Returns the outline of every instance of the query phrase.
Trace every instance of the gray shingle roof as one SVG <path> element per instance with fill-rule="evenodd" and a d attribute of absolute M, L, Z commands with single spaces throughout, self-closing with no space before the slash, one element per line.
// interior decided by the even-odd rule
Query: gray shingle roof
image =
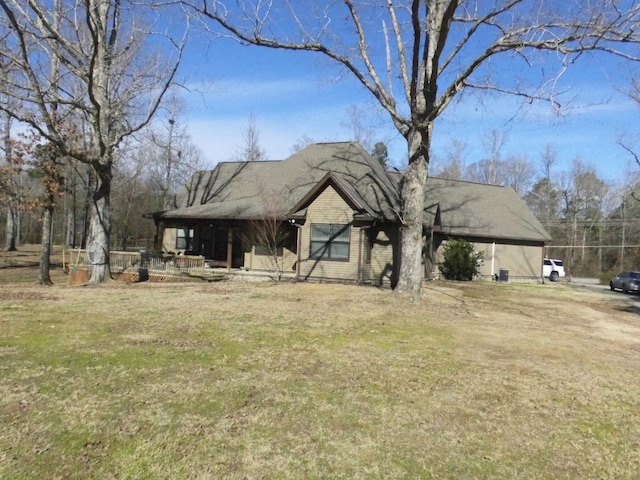
<path fill-rule="evenodd" d="M 440 209 L 440 219 L 443 233 L 453 235 L 476 236 L 500 239 L 543 241 L 550 241 L 550 236 L 521 198 L 511 187 L 499 186 L 429 177 L 425 197 L 425 205 L 433 205 L 436 199 Z"/>
<path fill-rule="evenodd" d="M 160 218 L 201 218 L 256 219 L 274 215 L 283 216 L 299 203 L 312 188 L 329 173 L 333 176 L 358 204 L 359 208 L 381 219 L 395 221 L 397 217 L 394 209 L 398 202 L 398 195 L 395 182 L 390 179 L 382 166 L 357 144 L 349 142 L 339 143 L 327 143 L 311 145 L 282 161 L 256 162 L 231 162 L 221 163 L 211 172 L 198 172 L 176 197 L 176 209 L 159 214 Z"/>
<path fill-rule="evenodd" d="M 213 171 L 198 172 L 176 197 L 176 208 L 156 215 L 166 219 L 259 219 L 273 216 L 286 217 L 294 207 L 304 209 L 307 205 L 302 204 L 320 181 L 330 177 L 349 198 L 357 212 L 385 221 L 397 222 L 400 208 L 399 191 L 402 175 L 389 173 L 358 144 L 349 142 L 313 144 L 282 161 L 244 162 L 227 162 L 218 164 Z M 425 223 L 432 226 L 438 217 L 444 234 L 545 242 L 550 240 L 550 236 L 516 192 L 509 187 L 498 186 L 429 177 L 425 197 Z"/>

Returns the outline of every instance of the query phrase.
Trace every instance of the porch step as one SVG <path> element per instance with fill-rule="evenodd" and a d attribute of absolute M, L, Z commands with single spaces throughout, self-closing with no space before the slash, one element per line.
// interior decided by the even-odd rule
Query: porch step
<path fill-rule="evenodd" d="M 212 272 L 205 272 L 202 278 L 207 281 L 210 282 L 216 282 L 224 280 L 227 278 L 226 274 L 222 273 Z"/>

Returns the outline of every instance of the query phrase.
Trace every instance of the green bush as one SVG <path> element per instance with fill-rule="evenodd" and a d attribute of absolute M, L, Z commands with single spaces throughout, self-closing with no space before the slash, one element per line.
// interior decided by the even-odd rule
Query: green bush
<path fill-rule="evenodd" d="M 470 242 L 463 240 L 449 240 L 444 248 L 444 263 L 438 267 L 445 278 L 451 280 L 469 281 L 480 273 L 480 266 L 482 262 L 483 256 L 482 252 L 475 252 L 473 246 Z"/>

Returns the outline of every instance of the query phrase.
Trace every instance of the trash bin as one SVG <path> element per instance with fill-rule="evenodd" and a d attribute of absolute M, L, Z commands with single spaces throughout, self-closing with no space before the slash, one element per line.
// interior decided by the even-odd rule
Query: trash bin
<path fill-rule="evenodd" d="M 507 269 L 502 269 L 502 267 L 499 271 L 499 281 L 502 282 L 508 282 L 509 278 L 509 270 Z"/>

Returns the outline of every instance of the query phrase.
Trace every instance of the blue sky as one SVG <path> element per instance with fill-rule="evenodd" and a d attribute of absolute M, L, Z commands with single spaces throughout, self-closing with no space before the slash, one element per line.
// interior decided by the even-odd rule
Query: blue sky
<path fill-rule="evenodd" d="M 406 145 L 368 92 L 331 62 L 318 54 L 279 51 L 240 45 L 230 40 L 219 39 L 211 42 L 202 41 L 201 47 L 190 53 L 184 66 L 183 75 L 192 90 L 184 93 L 188 108 L 185 116 L 193 141 L 202 151 L 208 164 L 230 160 L 244 143 L 242 135 L 247 126 L 250 115 L 254 116 L 260 135 L 260 142 L 270 160 L 288 158 L 298 139 L 306 135 L 318 141 L 349 141 L 352 134 L 348 126 L 348 108 L 354 104 L 370 113 L 362 122 L 374 131 L 374 141 L 383 141 L 388 145 L 392 163 L 401 169 L 406 163 Z M 432 149 L 436 160 L 443 157 L 453 138 L 467 144 L 467 163 L 479 160 L 487 156 L 483 142 L 495 128 L 507 138 L 502 155 L 525 155 L 538 167 L 541 154 L 548 143 L 558 151 L 557 173 L 569 169 L 573 159 L 578 156 L 595 167 L 600 177 L 611 183 L 622 184 L 639 168 L 617 142 L 620 137 L 640 148 L 640 107 L 618 90 L 627 87 L 625 66 L 608 58 L 585 59 L 562 77 L 558 86 L 562 108 L 560 116 L 546 104 L 523 105 L 520 100 L 504 95 L 465 96 L 463 100 L 452 105 L 437 122 Z"/>

